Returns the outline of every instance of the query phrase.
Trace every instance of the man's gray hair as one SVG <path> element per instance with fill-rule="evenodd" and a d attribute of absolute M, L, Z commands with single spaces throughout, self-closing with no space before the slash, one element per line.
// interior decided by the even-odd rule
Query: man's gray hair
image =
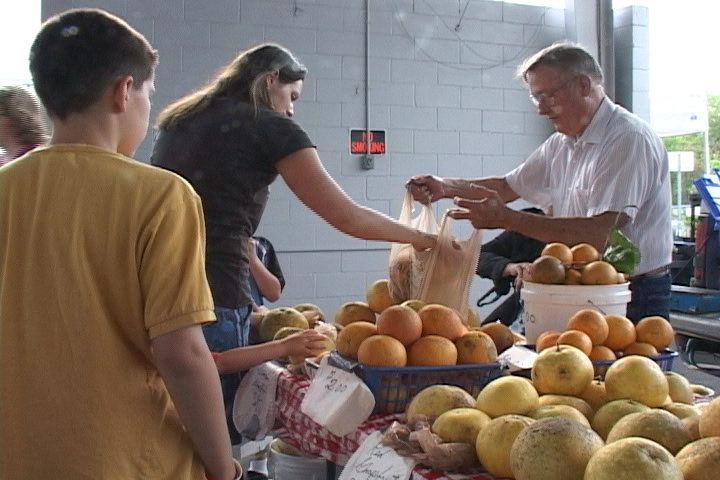
<path fill-rule="evenodd" d="M 545 48 L 528 58 L 518 67 L 517 76 L 527 82 L 527 74 L 542 66 L 550 67 L 558 70 L 564 73 L 579 74 L 586 74 L 601 84 L 603 81 L 603 72 L 597 60 L 585 49 L 580 45 L 576 43 L 568 41 L 561 41 L 553 44 Z"/>

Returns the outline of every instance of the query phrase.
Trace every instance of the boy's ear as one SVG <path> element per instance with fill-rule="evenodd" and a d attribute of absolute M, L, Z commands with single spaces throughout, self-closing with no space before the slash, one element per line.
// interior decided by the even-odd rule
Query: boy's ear
<path fill-rule="evenodd" d="M 116 113 L 124 113 L 127 109 L 129 97 L 129 91 L 132 87 L 133 83 L 133 77 L 128 75 L 118 78 L 113 84 L 111 98 L 113 111 Z"/>

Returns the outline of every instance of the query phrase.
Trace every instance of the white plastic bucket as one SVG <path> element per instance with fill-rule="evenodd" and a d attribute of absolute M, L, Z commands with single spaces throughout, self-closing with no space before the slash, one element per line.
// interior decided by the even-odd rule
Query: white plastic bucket
<path fill-rule="evenodd" d="M 631 297 L 628 283 L 608 285 L 555 285 L 541 284 L 525 281 L 520 294 L 523 305 L 523 317 L 525 328 L 525 334 L 528 344 L 534 344 L 541 333 L 549 330 L 564 331 L 571 316 L 578 311 L 587 308 L 596 308 L 605 314 L 613 314 L 626 315 L 626 309 Z"/>
<path fill-rule="evenodd" d="M 327 468 L 326 459 L 319 457 L 289 455 L 278 451 L 274 447 L 274 440 L 270 446 L 270 461 L 269 470 L 273 473 L 272 480 L 327 480 Z"/>

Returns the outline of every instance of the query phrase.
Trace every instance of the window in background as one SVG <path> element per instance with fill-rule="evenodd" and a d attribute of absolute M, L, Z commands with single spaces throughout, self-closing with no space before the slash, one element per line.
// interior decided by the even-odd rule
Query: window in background
<path fill-rule="evenodd" d="M 41 22 L 41 0 L 25 0 L 21 2 L 0 1 L 0 43 L 3 47 L 2 57 L 0 61 L 0 84 L 6 85 L 11 84 L 30 84 L 30 74 L 28 68 L 28 52 L 37 31 Z"/>

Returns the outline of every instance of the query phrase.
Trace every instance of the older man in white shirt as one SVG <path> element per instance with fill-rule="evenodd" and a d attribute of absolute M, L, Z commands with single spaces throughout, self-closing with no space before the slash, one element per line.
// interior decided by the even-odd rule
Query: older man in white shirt
<path fill-rule="evenodd" d="M 440 198 L 454 198 L 459 208 L 452 211 L 451 216 L 470 220 L 476 228 L 501 228 L 518 232 L 545 242 L 560 242 L 570 245 L 587 242 L 602 251 L 613 228 L 618 228 L 640 249 L 641 261 L 630 277 L 632 297 L 627 316 L 636 322 L 645 316 L 658 315 L 669 318 L 671 280 L 669 272 L 672 251 L 671 198 L 667 153 L 660 139 L 644 121 L 610 100 L 604 92 L 602 71 L 596 60 L 585 50 L 576 44 L 564 42 L 546 48 L 526 60 L 519 70 L 519 75 L 526 83 L 539 114 L 548 117 L 556 130 L 524 163 L 503 177 L 486 177 L 475 179 L 443 178 L 432 176 L 412 177 L 408 183 L 416 199 L 422 201 L 434 201 Z M 542 216 L 510 209 L 504 204 L 519 198 L 541 207 L 550 214 Z"/>

